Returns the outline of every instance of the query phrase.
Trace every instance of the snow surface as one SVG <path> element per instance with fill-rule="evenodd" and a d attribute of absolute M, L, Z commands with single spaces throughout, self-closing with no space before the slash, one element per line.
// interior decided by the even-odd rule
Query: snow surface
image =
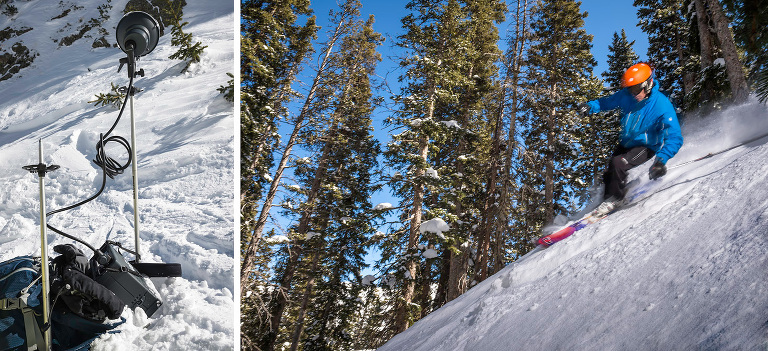
<path fill-rule="evenodd" d="M 677 168 L 672 166 L 768 133 L 768 110 L 765 105 L 751 102 L 702 119 L 688 121 L 683 127 L 685 143 L 677 156 L 668 162 L 669 173 L 659 181 L 647 180 L 648 163 L 631 172 L 656 194 L 642 196 L 626 208 L 550 247 L 525 256 L 426 317 L 385 344 L 380 350 L 762 350 L 768 349 L 768 223 L 768 136 L 720 155 Z"/>
<path fill-rule="evenodd" d="M 235 335 L 234 271 L 234 107 L 216 90 L 230 79 L 225 73 L 235 73 L 234 3 L 190 1 L 184 9 L 185 31 L 207 46 L 199 64 L 194 64 L 186 74 L 179 74 L 185 63 L 167 58 L 177 50 L 170 45 L 170 28 L 160 40 L 156 49 L 138 62 L 147 75 L 136 79 L 135 86 L 143 90 L 135 96 L 137 139 L 141 254 L 144 262 L 173 262 L 182 264 L 182 278 L 152 278 L 165 304 L 150 318 L 126 309 L 123 315 L 129 322 L 118 328 L 119 334 L 104 336 L 93 344 L 93 350 L 233 350 Z M 0 261 L 23 255 L 40 255 L 38 178 L 20 167 L 38 163 L 38 140 L 42 139 L 45 163 L 62 166 L 45 179 L 47 211 L 79 202 L 95 194 L 101 184 L 101 171 L 92 163 L 99 134 L 108 132 L 118 114 L 117 109 L 89 104 L 96 94 L 110 92 L 110 83 L 128 85 L 126 67 L 118 74 L 119 59 L 126 55 L 117 48 L 91 48 L 97 28 L 70 46 L 59 47 L 56 41 L 78 31 L 82 22 L 99 16 L 100 0 L 81 0 L 65 18 L 54 19 L 73 3 L 35 0 L 15 3 L 20 13 L 12 20 L 3 15 L 0 28 L 29 26 L 35 29 L 8 42 L 19 40 L 41 55 L 12 79 L 0 82 L 0 156 L 3 166 L 0 170 L 0 234 Z M 106 240 L 118 241 L 128 248 L 134 248 L 132 182 L 130 170 L 107 183 L 106 190 L 98 199 L 79 208 L 50 216 L 49 223 L 98 247 Z M 114 31 L 128 0 L 113 0 L 109 20 L 102 26 L 111 33 L 105 37 L 114 44 Z M 130 116 L 128 107 L 114 134 L 130 139 Z M 56 256 L 52 246 L 72 241 L 49 232 L 49 256 Z M 123 163 L 128 156 L 120 147 L 108 146 L 106 151 Z M 89 255 L 89 249 L 78 244 Z"/>

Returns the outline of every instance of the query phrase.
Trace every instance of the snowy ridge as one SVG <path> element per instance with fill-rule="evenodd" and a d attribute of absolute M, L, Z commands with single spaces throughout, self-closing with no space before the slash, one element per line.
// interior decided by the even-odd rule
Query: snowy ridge
<path fill-rule="evenodd" d="M 544 250 L 533 253 L 507 267 L 389 341 L 380 350 L 716 350 L 727 349 L 752 350 L 768 348 L 768 280 L 768 171 L 768 137 L 715 157 L 673 169 L 661 180 L 649 184 L 656 193 Z M 683 128 L 685 143 L 679 154 L 669 162 L 670 166 L 728 147 L 768 132 L 768 110 L 765 105 L 752 102 L 700 120 L 689 121 Z M 647 175 L 647 164 L 635 169 L 635 176 Z"/>
<path fill-rule="evenodd" d="M 185 32 L 193 34 L 193 40 L 207 45 L 200 63 L 192 65 L 188 73 L 179 74 L 185 63 L 167 58 L 178 49 L 170 45 L 170 28 L 160 39 L 156 49 L 138 62 L 146 77 L 137 77 L 134 86 L 142 90 L 135 96 L 137 139 L 141 252 L 143 261 L 181 263 L 184 277 L 172 279 L 152 278 L 165 303 L 152 318 L 126 309 L 123 315 L 128 321 L 117 335 L 105 335 L 94 343 L 92 350 L 182 350 L 186 349 L 225 350 L 234 349 L 234 252 L 234 108 L 216 89 L 228 82 L 227 74 L 236 72 L 234 49 L 234 3 L 192 1 L 184 9 Z M 42 139 L 46 164 L 58 164 L 62 168 L 49 174 L 45 181 L 48 211 L 76 203 L 95 194 L 102 182 L 102 172 L 93 163 L 99 134 L 108 132 L 118 114 L 118 109 L 88 104 L 99 93 L 108 93 L 112 84 L 123 86 L 129 84 L 125 66 L 118 74 L 119 59 L 126 55 L 117 48 L 92 48 L 93 40 L 102 36 L 97 26 L 69 46 L 59 46 L 60 39 L 79 32 L 81 24 L 99 16 L 98 6 L 110 3 L 109 19 L 101 25 L 110 44 L 114 44 L 114 31 L 128 0 L 83 0 L 76 3 L 35 0 L 14 3 L 20 11 L 12 20 L 3 16 L 0 26 L 33 28 L 6 43 L 21 42 L 39 55 L 31 65 L 0 85 L 0 160 L 5 166 L 0 169 L 0 204 L 0 261 L 21 255 L 40 255 L 38 179 L 20 168 L 37 162 L 37 141 Z M 50 216 L 49 223 L 98 247 L 106 240 L 118 241 L 128 248 L 134 248 L 132 182 L 130 170 L 108 181 L 103 195 L 80 208 Z M 113 134 L 130 139 L 130 116 L 128 108 Z M 120 146 L 107 146 L 107 154 L 123 163 L 128 156 Z M 72 242 L 49 231 L 49 256 L 54 256 L 53 245 Z M 67 9 L 66 16 L 55 19 Z M 89 250 L 78 244 L 88 256 Z"/>

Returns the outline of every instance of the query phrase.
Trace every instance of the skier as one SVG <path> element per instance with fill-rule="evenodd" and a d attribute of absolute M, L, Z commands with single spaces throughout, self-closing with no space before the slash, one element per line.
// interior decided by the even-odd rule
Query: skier
<path fill-rule="evenodd" d="M 628 68 L 623 75 L 621 83 L 623 88 L 614 94 L 580 105 L 581 114 L 590 114 L 619 108 L 621 112 L 621 128 L 619 144 L 614 151 L 607 170 L 603 175 L 604 189 L 604 201 L 596 210 L 599 215 L 606 215 L 614 210 L 623 200 L 626 193 L 626 181 L 629 170 L 641 164 L 655 156 L 655 161 L 649 170 L 649 178 L 654 180 L 666 175 L 666 162 L 674 156 L 683 144 L 683 140 L 675 110 L 670 100 L 659 91 L 658 85 L 654 84 L 653 70 L 649 64 L 641 62 Z"/>

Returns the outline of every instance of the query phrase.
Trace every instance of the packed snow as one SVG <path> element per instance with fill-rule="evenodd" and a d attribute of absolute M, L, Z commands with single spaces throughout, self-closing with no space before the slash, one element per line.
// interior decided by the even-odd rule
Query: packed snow
<path fill-rule="evenodd" d="M 632 171 L 631 177 L 641 179 L 636 187 L 648 190 L 623 209 L 546 249 L 530 253 L 423 319 L 391 340 L 378 350 L 762 350 L 768 347 L 768 203 L 768 137 L 758 138 L 768 132 L 768 108 L 762 104 L 752 102 L 701 118 L 692 117 L 682 125 L 685 143 L 677 156 L 670 160 L 668 174 L 658 181 L 648 181 L 647 172 L 650 162 Z M 750 142 L 721 154 L 679 167 L 674 166 L 744 142 Z"/>
<path fill-rule="evenodd" d="M 229 73 L 236 73 L 234 49 L 234 3 L 190 1 L 184 9 L 185 32 L 193 34 L 193 40 L 207 45 L 200 62 L 192 65 L 187 73 L 181 74 L 184 62 L 167 58 L 179 48 L 172 47 L 169 27 L 153 52 L 138 61 L 146 76 L 137 78 L 134 85 L 141 90 L 134 99 L 137 135 L 140 231 L 142 262 L 180 263 L 184 272 L 181 278 L 152 278 L 165 304 L 149 319 L 141 310 L 126 309 L 122 315 L 128 321 L 117 329 L 121 333 L 105 335 L 94 342 L 92 350 L 233 350 L 236 330 L 234 287 L 234 170 L 235 124 L 233 103 L 225 100 L 217 88 L 227 85 Z M 14 3 L 20 10 L 12 19 L 3 15 L 0 27 L 29 27 L 34 29 L 15 38 L 40 55 L 11 79 L 0 82 L 0 159 L 5 166 L 0 170 L 0 204 L 0 261 L 23 255 L 40 255 L 40 230 L 38 178 L 20 167 L 38 163 L 38 140 L 42 140 L 45 163 L 62 166 L 44 179 L 48 211 L 68 206 L 94 195 L 101 185 L 102 171 L 93 164 L 97 139 L 113 125 L 119 110 L 88 103 L 99 93 L 110 92 L 111 83 L 124 86 L 129 84 L 125 66 L 118 74 L 119 59 L 126 55 L 118 48 L 91 48 L 100 28 L 93 28 L 70 46 L 59 46 L 59 39 L 79 31 L 78 25 L 99 16 L 100 0 L 83 0 L 76 3 L 35 0 Z M 105 192 L 97 199 L 77 209 L 52 215 L 48 223 L 97 246 L 108 240 L 120 242 L 129 249 L 134 247 L 132 176 L 130 169 L 107 183 Z M 112 0 L 109 20 L 102 25 L 111 44 L 115 42 L 114 31 L 128 0 Z M 130 139 L 130 116 L 128 107 L 114 134 Z M 49 257 L 55 257 L 53 246 L 73 241 L 49 232 Z M 128 158 L 124 149 L 109 145 L 106 152 L 123 163 Z M 56 18 L 67 8 L 71 8 L 66 17 Z M 88 255 L 90 250 L 77 244 Z"/>

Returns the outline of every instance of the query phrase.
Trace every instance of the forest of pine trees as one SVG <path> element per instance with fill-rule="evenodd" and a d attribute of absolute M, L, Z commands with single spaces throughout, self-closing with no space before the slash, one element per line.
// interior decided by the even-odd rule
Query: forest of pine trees
<path fill-rule="evenodd" d="M 585 117 L 576 112 L 579 104 L 619 90 L 621 73 L 640 58 L 624 31 L 614 33 L 606 72 L 593 72 L 598 59 L 592 55 L 592 37 L 584 28 L 585 13 L 580 2 L 569 0 L 410 0 L 398 33 L 378 33 L 374 16 L 362 13 L 360 0 L 340 0 L 331 14 L 314 14 L 310 0 L 245 0 L 241 2 L 241 340 L 243 350 L 330 350 L 373 349 L 534 248 L 530 241 L 557 216 L 572 214 L 591 200 L 618 137 L 617 113 L 608 112 Z M 768 99 L 768 33 L 768 0 L 634 0 L 637 24 L 649 38 L 648 59 L 663 90 L 677 106 L 682 123 L 688 115 L 703 116 L 728 104 L 744 102 L 753 90 L 758 98 Z M 376 67 L 385 59 L 397 62 L 396 83 L 383 80 Z M 399 57 L 381 57 L 385 37 L 393 38 Z M 398 199 L 396 204 L 374 202 L 382 191 Z M 320 29 L 315 16 L 328 16 L 329 25 Z M 372 251 L 378 259 L 373 263 L 365 260 Z"/>

